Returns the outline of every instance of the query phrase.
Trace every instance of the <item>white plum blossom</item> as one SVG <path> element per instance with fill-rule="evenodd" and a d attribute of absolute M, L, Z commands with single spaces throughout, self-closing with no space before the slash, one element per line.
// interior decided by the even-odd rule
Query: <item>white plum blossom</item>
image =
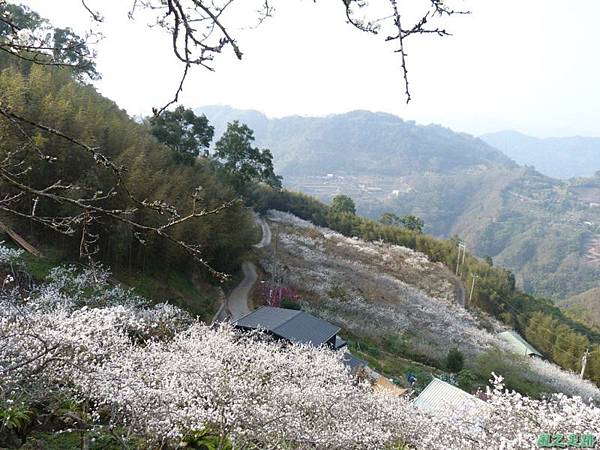
<path fill-rule="evenodd" d="M 377 335 L 398 336 L 404 339 L 413 352 L 443 359 L 452 345 L 458 345 L 463 352 L 473 358 L 485 350 L 498 349 L 504 352 L 507 361 L 514 362 L 525 375 L 535 375 L 535 380 L 562 392 L 587 398 L 600 399 L 600 392 L 596 386 L 550 363 L 513 355 L 507 342 L 497 338 L 497 333 L 505 330 L 505 326 L 479 311 L 468 311 L 456 302 L 456 289 L 447 270 L 438 264 L 430 262 L 426 255 L 400 246 L 349 238 L 325 228 L 321 228 L 290 214 L 277 211 L 269 211 L 268 218 L 277 230 L 278 241 L 277 260 L 285 269 L 283 282 L 301 293 L 302 308 L 350 331 L 363 335 Z M 268 249 L 262 252 L 261 264 L 267 273 L 281 275 L 283 269 L 273 266 L 274 255 Z M 330 295 L 335 289 L 339 294 L 335 299 Z"/>
<path fill-rule="evenodd" d="M 306 302 L 306 308 L 347 329 L 362 332 L 377 332 L 383 334 L 410 334 L 414 341 L 427 342 L 439 358 L 444 355 L 452 345 L 458 344 L 464 352 L 475 353 L 496 346 L 498 339 L 479 325 L 479 320 L 455 301 L 455 288 L 449 275 L 436 264 L 429 261 L 426 255 L 401 246 L 365 241 L 355 238 L 349 238 L 328 229 L 317 227 L 292 215 L 270 210 L 268 218 L 279 227 L 278 235 L 280 243 L 277 256 L 289 268 L 285 281 L 298 290 L 312 295 L 314 302 Z M 344 293 L 343 298 L 332 299 L 329 294 L 333 287 L 343 286 Z M 266 254 L 263 265 L 267 271 L 271 268 Z M 489 319 L 492 326 L 500 330 L 500 325 Z"/>
<path fill-rule="evenodd" d="M 0 241 L 0 264 L 5 264 L 10 265 L 18 262 L 24 253 L 23 250 L 9 248 L 3 245 L 4 241 Z"/>
<path fill-rule="evenodd" d="M 0 298 L 0 399 L 7 404 L 25 398 L 40 402 L 51 394 L 73 399 L 88 408 L 90 428 L 108 428 L 144 438 L 149 447 L 175 448 L 188 432 L 207 430 L 235 448 L 296 449 L 369 449 L 399 448 L 403 443 L 414 449 L 534 449 L 541 433 L 592 433 L 600 431 L 600 410 L 588 401 L 562 394 L 536 401 L 504 390 L 500 376 L 492 379 L 493 388 L 488 391 L 486 412 L 466 411 L 462 415 L 430 416 L 418 409 L 410 400 L 372 389 L 370 384 L 351 375 L 342 363 L 340 354 L 328 349 L 279 343 L 259 334 L 243 334 L 230 326 L 210 327 L 196 321 L 178 308 L 165 304 L 151 306 L 134 297 L 128 302 L 126 289 L 109 295 L 114 288 L 105 279 L 70 270 L 55 272 L 48 283 L 30 292 L 7 290 Z"/>

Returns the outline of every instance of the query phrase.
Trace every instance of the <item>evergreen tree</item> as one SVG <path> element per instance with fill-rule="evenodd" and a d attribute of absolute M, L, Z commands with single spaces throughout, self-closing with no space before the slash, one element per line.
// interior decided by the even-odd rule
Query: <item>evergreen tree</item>
<path fill-rule="evenodd" d="M 463 369 L 464 363 L 464 356 L 456 346 L 449 349 L 446 359 L 446 367 L 450 372 L 454 373 L 458 373 Z"/>
<path fill-rule="evenodd" d="M 188 164 L 193 164 L 194 160 L 201 154 L 205 157 L 209 157 L 209 147 L 214 135 L 214 128 L 210 125 L 205 115 L 196 116 L 192 109 L 186 109 L 180 105 L 173 111 L 165 111 L 160 115 L 151 117 L 148 121 L 151 133 L 157 138 L 157 140 L 172 149 L 175 153 L 177 160 Z"/>
<path fill-rule="evenodd" d="M 412 215 L 406 215 L 399 220 L 405 228 L 418 233 L 422 233 L 424 225 L 424 221 L 420 218 L 416 216 Z"/>
<path fill-rule="evenodd" d="M 226 131 L 215 145 L 215 151 L 214 155 L 226 175 L 238 193 L 244 196 L 248 193 L 249 186 L 253 183 L 263 183 L 277 189 L 281 189 L 281 177 L 275 174 L 272 161 L 273 157 L 270 150 L 253 147 L 254 138 L 253 131 L 246 125 L 235 121 L 228 124 Z"/>
<path fill-rule="evenodd" d="M 382 224 L 392 226 L 399 226 L 401 223 L 401 219 L 395 214 L 389 212 L 385 212 L 380 216 L 379 221 Z"/>
<path fill-rule="evenodd" d="M 353 215 L 356 214 L 356 207 L 354 202 L 351 197 L 343 194 L 338 194 L 333 198 L 331 208 L 331 212 L 335 214 L 345 213 Z"/>

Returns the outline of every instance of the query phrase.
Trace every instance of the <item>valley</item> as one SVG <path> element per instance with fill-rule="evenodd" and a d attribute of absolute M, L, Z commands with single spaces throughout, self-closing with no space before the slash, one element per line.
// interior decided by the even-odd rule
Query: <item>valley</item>
<path fill-rule="evenodd" d="M 386 211 L 400 216 L 411 214 L 423 218 L 426 232 L 444 238 L 458 235 L 477 256 L 490 256 L 494 262 L 515 272 L 518 286 L 528 292 L 556 299 L 580 293 L 599 285 L 600 267 L 594 258 L 594 239 L 600 229 L 598 178 L 580 178 L 567 181 L 550 178 L 530 168 L 520 166 L 499 151 L 476 138 L 435 125 L 421 126 L 387 114 L 361 111 L 318 118 L 296 117 L 269 119 L 259 112 L 214 106 L 196 109 L 214 122 L 217 135 L 228 121 L 241 119 L 254 128 L 258 144 L 272 150 L 276 168 L 283 176 L 286 188 L 303 192 L 329 203 L 336 194 L 347 194 L 356 201 L 358 212 L 376 220 Z"/>
<path fill-rule="evenodd" d="M 596 137 L 595 67 L 574 70 L 595 52 L 588 35 L 596 30 L 590 5 L 575 19 L 576 3 L 539 9 L 539 5 L 435 0 L 420 2 L 294 2 L 218 0 L 146 0 L 133 3 L 65 0 L 64 9 L 43 0 L 0 0 L 0 450 L 519 450 L 546 447 L 594 448 L 600 435 L 600 138 L 575 136 L 542 139 L 511 131 L 480 134 L 509 127 L 536 132 L 579 130 Z M 280 117 L 221 105 L 194 107 L 205 101 L 253 106 Z M 556 54 L 565 55 L 564 70 L 556 66 Z M 453 36 L 461 23 L 466 36 Z"/>

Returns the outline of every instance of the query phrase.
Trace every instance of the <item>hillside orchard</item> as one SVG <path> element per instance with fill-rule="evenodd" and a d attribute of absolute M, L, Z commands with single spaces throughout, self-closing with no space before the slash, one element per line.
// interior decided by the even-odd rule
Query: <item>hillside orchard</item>
<path fill-rule="evenodd" d="M 424 254 L 399 245 L 347 237 L 326 228 L 319 227 L 290 214 L 271 210 L 268 215 L 274 235 L 278 238 L 277 257 L 268 249 L 262 253 L 261 265 L 269 275 L 277 274 L 283 285 L 300 293 L 302 308 L 342 327 L 345 332 L 376 343 L 378 350 L 383 350 L 416 360 L 422 360 L 432 366 L 437 358 L 444 367 L 447 353 L 454 345 L 467 355 L 467 366 L 483 365 L 487 372 L 482 374 L 485 384 L 491 370 L 505 370 L 509 367 L 518 377 L 527 379 L 529 384 L 542 384 L 541 392 L 555 391 L 600 399 L 600 392 L 593 383 L 579 379 L 573 372 L 562 370 L 554 364 L 514 355 L 503 340 L 497 338 L 496 334 L 506 329 L 505 325 L 475 309 L 467 310 L 457 303 L 453 279 L 443 265 L 433 262 Z M 513 377 L 506 373 L 509 386 L 516 388 Z M 492 364 L 480 363 L 483 354 Z"/>
<path fill-rule="evenodd" d="M 278 344 L 258 334 L 241 335 L 229 326 L 213 328 L 198 322 L 184 312 L 168 304 L 150 305 L 127 290 L 108 284 L 109 272 L 97 267 L 92 269 L 54 268 L 44 284 L 30 286 L 19 253 L 0 246 L 3 282 L 0 294 L 0 388 L 0 439 L 14 442 L 26 437 L 26 432 L 41 422 L 65 425 L 63 431 L 76 431 L 86 439 L 109 432 L 125 446 L 134 437 L 149 446 L 174 447 L 194 436 L 213 439 L 218 448 L 248 448 L 257 445 L 262 448 L 399 448 L 406 443 L 415 448 L 441 449 L 452 448 L 535 448 L 539 433 L 589 433 L 600 429 L 600 410 L 583 399 L 556 395 L 538 402 L 503 390 L 501 377 L 495 377 L 485 411 L 465 412 L 458 417 L 430 417 L 419 411 L 408 400 L 374 391 L 368 383 L 355 379 L 341 363 L 341 355 L 326 349 Z"/>

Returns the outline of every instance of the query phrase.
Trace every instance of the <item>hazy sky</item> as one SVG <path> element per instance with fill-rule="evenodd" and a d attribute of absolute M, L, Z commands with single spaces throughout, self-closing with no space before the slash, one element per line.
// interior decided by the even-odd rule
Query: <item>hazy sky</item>
<path fill-rule="evenodd" d="M 446 26 L 455 36 L 443 38 L 418 35 L 408 42 L 409 68 L 413 101 L 406 106 L 398 55 L 379 37 L 371 37 L 347 26 L 340 0 L 275 0 L 276 15 L 257 29 L 236 33 L 245 56 L 241 62 L 227 54 L 217 58 L 215 74 L 197 67 L 188 79 L 181 100 L 187 106 L 222 104 L 261 110 L 270 116 L 299 115 L 322 115 L 360 109 L 389 112 L 422 123 L 437 123 L 474 134 L 505 129 L 513 129 L 539 136 L 583 135 L 600 136 L 600 29 L 600 0 L 464 0 L 464 6 L 474 14 L 455 18 Z M 147 28 L 143 19 L 133 23 L 126 17 L 131 0 L 88 0 L 88 4 L 101 8 L 106 20 L 101 29 L 106 37 L 97 47 L 99 54 L 98 67 L 104 78 L 96 84 L 99 90 L 133 115 L 149 114 L 152 106 L 161 106 L 173 96 L 182 69 L 171 54 L 169 38 L 160 30 Z M 58 25 L 71 27 L 79 31 L 91 25 L 78 0 L 22 0 L 29 6 Z"/>

